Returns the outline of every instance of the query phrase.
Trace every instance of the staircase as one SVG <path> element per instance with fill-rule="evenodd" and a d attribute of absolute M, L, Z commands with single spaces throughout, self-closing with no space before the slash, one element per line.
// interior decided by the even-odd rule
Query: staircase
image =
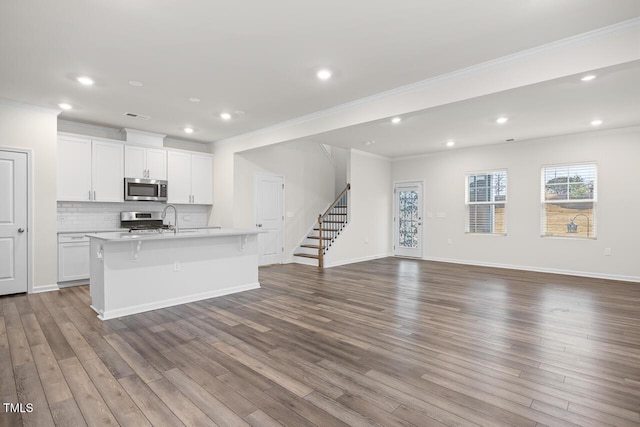
<path fill-rule="evenodd" d="M 324 256 L 331 246 L 335 241 L 348 222 L 348 208 L 350 184 L 347 184 L 345 188 L 324 213 L 319 215 L 318 219 L 311 232 L 300 245 L 294 256 L 299 258 L 317 260 L 319 268 L 324 268 Z"/>

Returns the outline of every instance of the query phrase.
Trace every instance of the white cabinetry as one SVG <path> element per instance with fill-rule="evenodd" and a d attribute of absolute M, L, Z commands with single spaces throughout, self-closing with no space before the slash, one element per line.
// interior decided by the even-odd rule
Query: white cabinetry
<path fill-rule="evenodd" d="M 93 201 L 116 202 L 124 202 L 124 144 L 102 141 L 92 141 L 92 175 Z"/>
<path fill-rule="evenodd" d="M 168 202 L 179 204 L 213 204 L 213 187 L 212 183 L 213 171 L 213 167 L 212 156 L 204 154 L 194 154 L 178 151 L 168 151 Z"/>
<path fill-rule="evenodd" d="M 57 199 L 67 201 L 86 201 L 92 199 L 91 172 L 92 167 L 91 160 L 92 143 L 90 139 L 84 139 L 72 137 L 59 137 L 57 151 Z"/>
<path fill-rule="evenodd" d="M 129 146 L 128 144 L 125 148 L 125 176 L 129 178 L 144 178 L 162 180 L 167 180 L 167 152 L 163 149 L 150 148 L 138 146 Z"/>
<path fill-rule="evenodd" d="M 76 234 L 60 234 L 58 237 L 58 282 L 64 282 L 88 279 L 89 277 L 90 255 L 89 250 L 89 239 L 81 232 Z"/>
<path fill-rule="evenodd" d="M 193 153 L 191 161 L 192 166 L 191 173 L 192 203 L 199 204 L 213 204 L 213 162 L 211 156 L 194 154 Z"/>
<path fill-rule="evenodd" d="M 58 141 L 57 164 L 57 199 L 63 201 L 84 201 L 123 202 L 124 170 L 124 144 L 116 141 L 99 140 L 69 136 L 59 136 Z"/>

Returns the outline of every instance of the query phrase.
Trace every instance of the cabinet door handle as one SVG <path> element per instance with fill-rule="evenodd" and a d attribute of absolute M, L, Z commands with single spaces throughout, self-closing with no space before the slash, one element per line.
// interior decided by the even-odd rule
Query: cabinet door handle
<path fill-rule="evenodd" d="M 96 198 L 96 190 L 93 190 L 93 199 L 95 202 Z"/>
<path fill-rule="evenodd" d="M 192 203 L 195 203 L 195 195 L 192 195 Z"/>
<path fill-rule="evenodd" d="M 92 192 L 93 191 L 89 190 L 89 198 L 87 199 L 92 200 Z"/>

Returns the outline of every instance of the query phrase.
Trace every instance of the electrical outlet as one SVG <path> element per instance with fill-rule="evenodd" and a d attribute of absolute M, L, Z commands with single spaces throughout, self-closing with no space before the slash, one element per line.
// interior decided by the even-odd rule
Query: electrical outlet
<path fill-rule="evenodd" d="M 173 267 L 173 271 L 176 272 L 181 270 L 181 266 L 179 262 L 174 262 Z"/>
<path fill-rule="evenodd" d="M 605 256 L 612 256 L 612 249 L 610 248 L 605 248 L 604 253 Z"/>

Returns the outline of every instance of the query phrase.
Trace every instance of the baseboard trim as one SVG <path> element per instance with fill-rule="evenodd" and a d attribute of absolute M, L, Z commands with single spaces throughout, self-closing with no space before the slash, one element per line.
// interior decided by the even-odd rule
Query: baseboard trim
<path fill-rule="evenodd" d="M 423 260 L 438 262 L 450 263 L 468 265 L 497 268 L 519 270 L 546 273 L 573 276 L 592 278 L 640 283 L 640 276 L 636 276 L 616 275 L 600 273 L 569 270 L 519 265 L 484 262 L 465 260 L 434 257 L 422 257 Z"/>
<path fill-rule="evenodd" d="M 34 286 L 34 287 L 31 293 L 38 293 L 56 291 L 60 289 L 58 285 L 59 284 L 49 284 L 51 285 Z"/>
<path fill-rule="evenodd" d="M 385 253 L 379 254 L 363 257 L 355 258 L 334 262 L 327 260 L 325 255 L 325 268 L 329 268 L 356 263 L 368 261 L 376 259 L 389 257 L 394 255 L 390 253 Z"/>
<path fill-rule="evenodd" d="M 112 310 L 101 311 L 92 305 L 91 308 L 98 313 L 97 317 L 101 320 L 107 320 L 148 311 L 159 309 L 192 302 L 231 294 L 244 291 L 261 288 L 258 282 L 244 285 L 221 289 L 214 291 L 165 300 L 123 308 Z"/>

